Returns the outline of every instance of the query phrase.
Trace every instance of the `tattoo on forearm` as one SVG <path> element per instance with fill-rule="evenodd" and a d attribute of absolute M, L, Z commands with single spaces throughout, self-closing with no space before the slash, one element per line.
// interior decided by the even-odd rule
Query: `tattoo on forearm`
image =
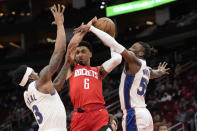
<path fill-rule="evenodd" d="M 58 87 L 61 88 L 65 82 L 67 73 L 68 71 L 68 67 L 67 69 L 68 65 L 69 64 L 65 63 L 62 68 L 57 77 L 55 78 L 54 83 L 55 87 L 58 88 Z"/>

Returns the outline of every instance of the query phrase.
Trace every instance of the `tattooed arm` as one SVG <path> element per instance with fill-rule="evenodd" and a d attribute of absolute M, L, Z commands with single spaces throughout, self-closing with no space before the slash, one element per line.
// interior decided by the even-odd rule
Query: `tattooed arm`
<path fill-rule="evenodd" d="M 54 52 L 53 52 L 52 56 L 48 65 L 41 70 L 39 79 L 37 84 L 38 90 L 44 93 L 50 93 L 54 91 L 51 80 L 52 75 L 56 72 L 62 60 L 63 56 L 65 52 L 66 46 L 66 37 L 63 22 L 64 24 L 64 18 L 63 13 L 65 8 L 63 5 L 62 8 L 63 8 L 61 12 L 61 9 L 59 4 L 57 9 L 56 6 L 53 6 L 51 9 L 51 11 L 55 19 L 55 21 L 51 24 L 56 24 L 57 26 L 57 35 Z"/>
<path fill-rule="evenodd" d="M 70 65 L 70 63 L 69 63 L 65 60 L 64 64 L 60 71 L 53 82 L 53 84 L 54 88 L 58 91 L 62 91 L 61 90 L 65 82 L 68 70 L 67 70 Z"/>

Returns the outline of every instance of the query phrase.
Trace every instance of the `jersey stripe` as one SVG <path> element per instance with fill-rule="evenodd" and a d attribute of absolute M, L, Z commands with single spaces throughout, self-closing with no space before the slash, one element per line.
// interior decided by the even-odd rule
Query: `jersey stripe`
<path fill-rule="evenodd" d="M 130 90 L 132 86 L 135 76 L 136 75 L 127 75 L 125 79 L 124 86 L 124 100 L 126 109 L 127 109 L 131 108 L 130 102 L 131 104 L 130 99 Z"/>

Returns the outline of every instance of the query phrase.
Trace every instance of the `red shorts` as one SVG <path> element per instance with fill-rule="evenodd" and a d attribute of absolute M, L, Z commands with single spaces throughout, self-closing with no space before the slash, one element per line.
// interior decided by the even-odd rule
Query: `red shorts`
<path fill-rule="evenodd" d="M 103 105 L 103 108 L 101 108 L 99 107 L 97 111 L 95 107 L 94 106 L 95 110 L 87 111 L 85 109 L 83 113 L 80 113 L 75 110 L 74 111 L 72 117 L 71 123 L 71 127 L 70 131 L 96 131 L 100 129 L 102 127 L 106 125 L 108 125 L 109 119 L 109 115 L 107 111 L 104 107 Z"/>

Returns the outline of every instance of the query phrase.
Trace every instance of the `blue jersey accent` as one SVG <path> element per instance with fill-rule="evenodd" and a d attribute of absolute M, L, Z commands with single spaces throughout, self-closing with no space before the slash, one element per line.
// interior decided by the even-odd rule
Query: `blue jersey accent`
<path fill-rule="evenodd" d="M 131 109 L 127 110 L 126 123 L 126 131 L 137 131 L 136 121 L 135 112 L 133 108 L 129 108 Z"/>
<path fill-rule="evenodd" d="M 145 97 L 146 91 L 147 86 L 148 84 L 148 80 L 147 82 L 146 78 L 142 77 L 140 84 L 140 86 L 141 90 L 138 89 L 137 92 L 137 94 L 142 96 L 143 94 Z"/>
<path fill-rule="evenodd" d="M 135 77 L 135 75 L 127 75 L 125 79 L 124 88 L 124 98 L 126 109 L 127 109 L 131 108 L 130 103 L 130 91 L 133 81 Z"/>
<path fill-rule="evenodd" d="M 55 87 L 54 90 L 51 94 L 50 92 L 51 96 L 55 95 L 56 91 Z"/>
<path fill-rule="evenodd" d="M 42 123 L 43 119 L 42 115 L 39 111 L 38 107 L 35 105 L 33 105 L 33 111 L 36 117 L 37 122 L 40 124 Z"/>
<path fill-rule="evenodd" d="M 38 91 L 37 84 L 37 79 L 35 82 L 35 87 Z"/>

